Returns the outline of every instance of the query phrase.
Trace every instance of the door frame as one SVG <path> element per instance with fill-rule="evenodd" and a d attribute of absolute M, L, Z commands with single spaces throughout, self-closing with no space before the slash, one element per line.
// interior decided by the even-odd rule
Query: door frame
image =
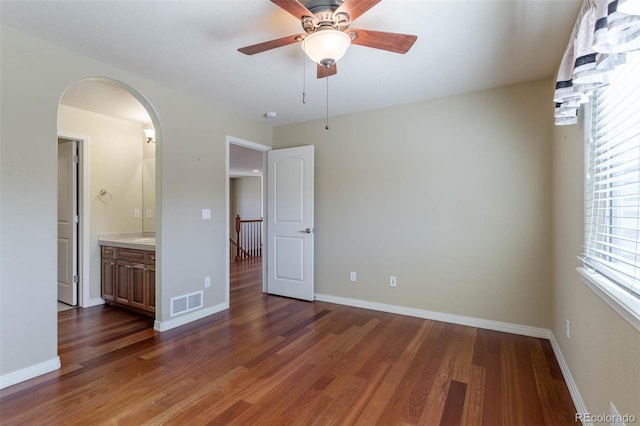
<path fill-rule="evenodd" d="M 78 214 L 79 218 L 78 229 L 77 247 L 78 259 L 78 280 L 79 280 L 77 301 L 79 307 L 87 307 L 95 305 L 90 299 L 89 276 L 90 278 L 89 228 L 89 216 L 87 213 L 89 210 L 88 202 L 89 198 L 88 192 L 89 188 L 88 164 L 89 154 L 89 137 L 85 135 L 74 134 L 65 132 L 58 132 L 58 139 L 73 141 L 77 142 L 79 160 L 78 165 Z"/>
<path fill-rule="evenodd" d="M 266 152 L 272 150 L 272 147 L 227 135 L 225 144 L 226 152 L 226 207 L 225 212 L 226 234 L 226 268 L 225 272 L 226 292 L 226 299 L 225 303 L 228 308 L 230 304 L 230 255 L 230 216 L 229 212 L 230 208 L 230 159 L 229 157 L 230 145 L 236 145 L 263 152 L 263 163 L 262 184 L 263 194 L 262 198 L 263 222 L 263 235 L 266 235 L 266 224 L 267 214 L 266 205 L 267 193 L 266 160 Z M 264 261 L 268 252 L 268 244 L 264 244 L 262 252 L 263 261 L 262 264 L 262 292 L 267 293 L 266 282 L 266 262 Z"/>

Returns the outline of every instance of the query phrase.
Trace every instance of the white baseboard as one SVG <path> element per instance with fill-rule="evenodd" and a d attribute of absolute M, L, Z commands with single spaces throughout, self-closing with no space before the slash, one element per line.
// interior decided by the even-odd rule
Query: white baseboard
<path fill-rule="evenodd" d="M 315 300 L 361 308 L 404 315 L 438 321 L 510 333 L 533 337 L 549 339 L 551 334 L 551 330 L 547 329 L 502 322 L 475 318 L 400 306 L 348 298 L 316 293 Z"/>
<path fill-rule="evenodd" d="M 0 389 L 2 389 L 13 385 L 59 369 L 61 366 L 60 358 L 56 356 L 56 357 L 50 360 L 40 363 L 6 374 L 0 376 Z"/>
<path fill-rule="evenodd" d="M 154 330 L 156 331 L 163 332 L 186 324 L 214 314 L 220 312 L 229 308 L 229 304 L 226 302 L 207 308 L 190 312 L 164 322 L 156 320 L 154 323 Z"/>
<path fill-rule="evenodd" d="M 562 373 L 575 406 L 577 413 L 589 413 L 586 407 L 571 373 L 553 333 L 551 331 L 549 339 L 553 349 L 554 354 L 557 360 Z M 581 422 L 586 426 L 591 426 L 591 422 Z"/>

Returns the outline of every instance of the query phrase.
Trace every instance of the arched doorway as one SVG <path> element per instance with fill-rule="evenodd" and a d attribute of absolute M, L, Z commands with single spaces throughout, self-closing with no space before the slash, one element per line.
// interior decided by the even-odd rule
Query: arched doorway
<path fill-rule="evenodd" d="M 105 78 L 89 78 L 77 82 L 67 88 L 58 105 L 58 142 L 59 150 L 59 165 L 67 164 L 77 168 L 67 173 L 59 173 L 59 189 L 59 194 L 58 285 L 59 291 L 66 291 L 64 304 L 87 307 L 104 303 L 100 290 L 100 248 L 98 242 L 99 235 L 107 233 L 130 233 L 137 232 L 155 235 L 159 228 L 158 199 L 158 171 L 156 167 L 161 139 L 159 120 L 152 106 L 138 91 L 123 83 Z M 61 231 L 65 224 L 73 225 L 75 221 L 76 233 L 70 232 L 61 237 Z M 75 186 L 65 179 L 77 173 Z M 76 199 L 75 212 L 73 205 L 73 194 Z M 148 135 L 149 130 L 155 131 L 155 135 Z M 60 219 L 61 213 L 67 213 L 64 218 Z M 77 293 L 73 296 L 73 284 Z"/>

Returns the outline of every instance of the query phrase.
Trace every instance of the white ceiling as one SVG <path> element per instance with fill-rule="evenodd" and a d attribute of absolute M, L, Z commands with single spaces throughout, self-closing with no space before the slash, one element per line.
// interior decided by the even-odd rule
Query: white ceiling
<path fill-rule="evenodd" d="M 233 144 L 229 144 L 229 173 L 230 177 L 262 176 L 263 172 L 263 153 L 264 152 Z"/>
<path fill-rule="evenodd" d="M 268 0 L 151 1 L 21 1 L 1 0 L 0 22 L 199 98 L 221 104 L 246 116 L 278 125 L 323 118 L 326 110 L 326 82 L 315 79 L 315 66 L 308 59 L 305 66 L 300 46 L 296 44 L 250 56 L 239 53 L 237 48 L 302 32 L 300 24 L 294 17 Z M 329 79 L 329 114 L 335 115 L 418 101 L 549 77 L 555 74 L 582 0 L 384 0 L 356 20 L 352 27 L 418 35 L 418 40 L 406 56 L 354 45 L 338 64 L 338 74 Z M 268 111 L 277 111 L 277 119 L 263 118 Z M 303 80 L 306 80 L 306 104 L 302 103 Z"/>

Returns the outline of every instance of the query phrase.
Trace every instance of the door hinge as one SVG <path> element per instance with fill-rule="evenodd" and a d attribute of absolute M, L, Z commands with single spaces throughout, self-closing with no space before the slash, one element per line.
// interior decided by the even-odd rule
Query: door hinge
<path fill-rule="evenodd" d="M 76 284 L 79 282 L 79 278 L 78 275 L 74 275 L 73 278 L 73 283 Z"/>
<path fill-rule="evenodd" d="M 78 224 L 79 222 L 79 217 L 78 215 L 74 215 L 73 218 L 73 223 L 74 223 Z"/>
<path fill-rule="evenodd" d="M 79 155 L 75 154 L 74 156 L 73 154 L 73 162 L 77 164 L 79 163 Z"/>

